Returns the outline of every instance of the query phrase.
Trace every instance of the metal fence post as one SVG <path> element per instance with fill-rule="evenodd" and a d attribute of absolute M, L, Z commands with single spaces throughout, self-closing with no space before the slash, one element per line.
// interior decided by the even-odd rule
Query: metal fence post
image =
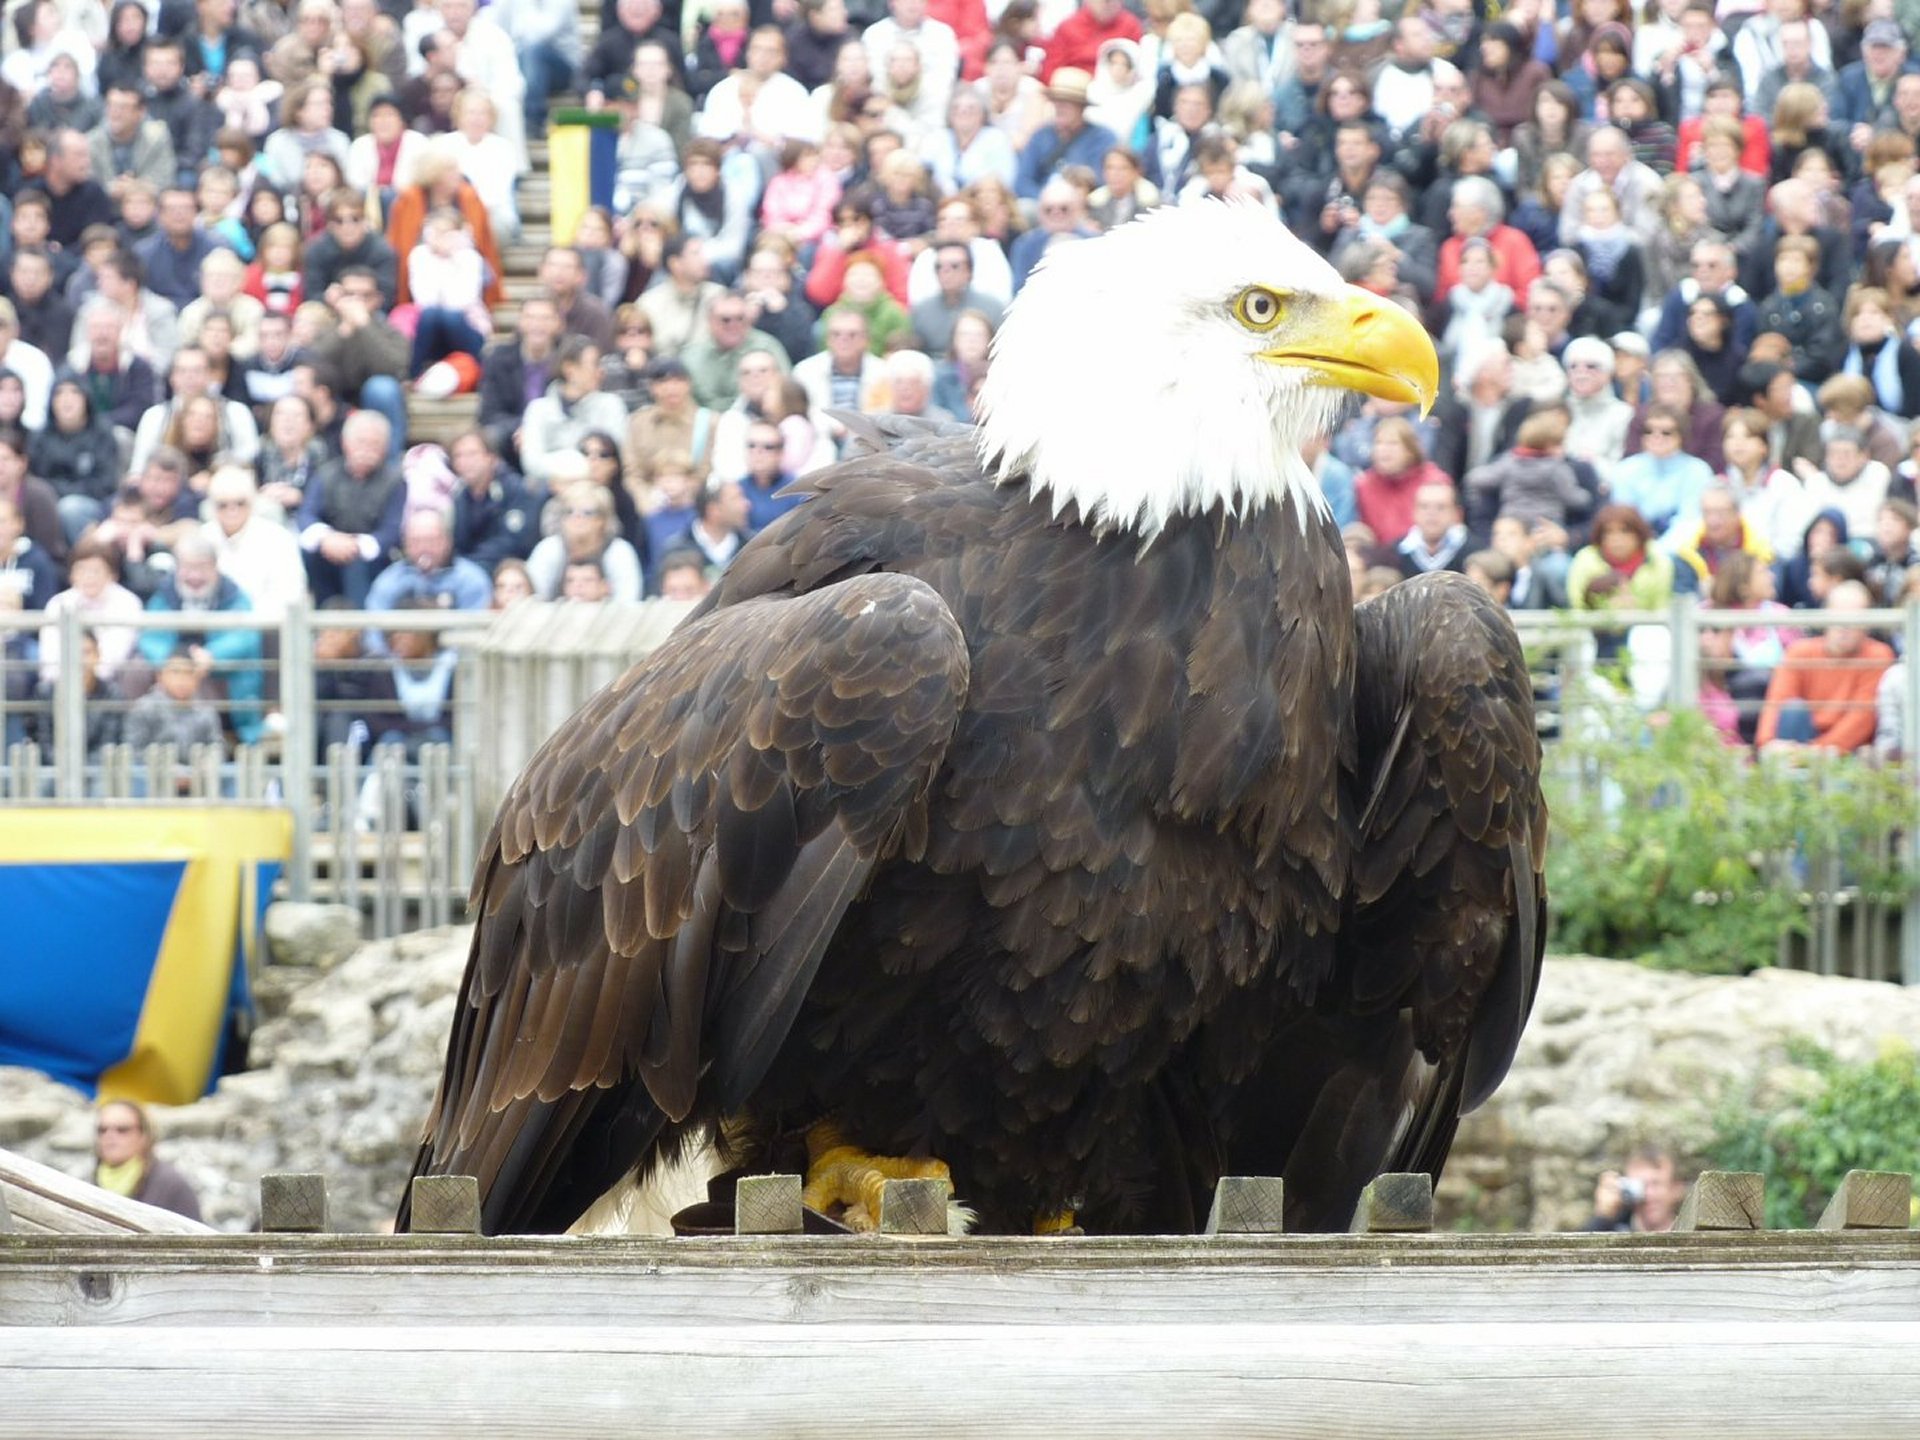
<path fill-rule="evenodd" d="M 1698 597 L 1691 593 L 1677 593 L 1671 598 L 1669 612 L 1669 704 L 1675 710 L 1695 710 L 1699 708 L 1700 676 Z"/>
<path fill-rule="evenodd" d="M 293 846 L 288 884 L 291 898 L 298 901 L 311 900 L 314 874 L 313 851 L 314 764 L 317 751 L 318 720 L 311 626 L 311 611 L 304 596 L 291 601 L 283 615 L 280 633 L 280 712 L 285 722 L 281 745 L 281 775 L 284 802 L 292 812 Z"/>
<path fill-rule="evenodd" d="M 1913 785 L 1914 805 L 1903 839 L 1905 885 L 1902 897 L 1901 949 L 1901 974 L 1904 985 L 1920 985 L 1920 784 Z M 1902 697 L 1902 763 L 1910 777 L 1920 776 L 1920 600 L 1909 600 L 1904 611 L 1904 693 Z"/>
<path fill-rule="evenodd" d="M 54 757 L 55 793 L 58 799 L 72 801 L 84 798 L 84 773 L 87 745 L 86 694 L 82 676 L 82 642 L 86 629 L 80 611 L 70 608 L 62 611 L 58 618 L 60 661 L 55 677 L 54 712 Z"/>

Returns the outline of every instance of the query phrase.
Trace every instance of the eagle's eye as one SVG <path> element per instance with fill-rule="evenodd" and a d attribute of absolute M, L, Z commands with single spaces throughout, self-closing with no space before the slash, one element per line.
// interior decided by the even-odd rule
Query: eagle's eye
<path fill-rule="evenodd" d="M 1232 312 L 1239 322 L 1257 332 L 1271 331 L 1279 322 L 1283 313 L 1282 301 L 1274 291 L 1260 286 L 1251 286 L 1239 293 L 1232 303 Z"/>

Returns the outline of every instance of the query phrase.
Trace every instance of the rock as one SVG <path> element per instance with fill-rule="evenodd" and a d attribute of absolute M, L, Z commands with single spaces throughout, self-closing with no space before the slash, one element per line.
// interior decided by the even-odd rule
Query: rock
<path fill-rule="evenodd" d="M 1795 1059 L 1790 1041 L 1812 1041 L 1851 1061 L 1872 1058 L 1890 1034 L 1920 1047 L 1920 991 L 1768 970 L 1746 979 L 1687 977 L 1615 962 L 1556 957 L 1548 962 L 1532 1022 L 1501 1091 L 1461 1124 L 1452 1159 L 1436 1193 L 1440 1225 L 1510 1230 L 1574 1229 L 1586 1219 L 1596 1176 L 1641 1141 L 1661 1141 L 1691 1156 L 1709 1135 L 1714 1105 L 1733 1092 L 1773 1114 L 1800 1104 L 1818 1078 Z M 331 1214 L 340 1229 L 370 1232 L 390 1224 L 440 1072 L 471 931 L 424 932 L 263 971 L 260 993 L 274 996 L 252 1041 L 256 1070 L 223 1078 L 214 1094 L 190 1106 L 154 1111 L 161 1149 L 196 1184 L 208 1221 L 230 1231 L 254 1225 L 259 1175 L 273 1170 L 327 1173 Z M 0 1069 L 0 1142 L 73 1175 L 87 1173 L 93 1137 L 92 1106 L 85 1097 L 32 1072 Z M 282 929 L 317 907 L 280 907 Z"/>
<path fill-rule="evenodd" d="M 269 906 L 264 921 L 269 950 L 274 964 L 328 970 L 346 960 L 362 947 L 362 921 L 359 911 L 347 905 L 280 901 Z"/>

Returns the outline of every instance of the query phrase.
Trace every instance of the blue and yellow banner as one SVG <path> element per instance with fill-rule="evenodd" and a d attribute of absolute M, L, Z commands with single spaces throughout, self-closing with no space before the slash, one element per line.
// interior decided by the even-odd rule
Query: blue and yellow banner
<path fill-rule="evenodd" d="M 552 112 L 549 131 L 549 170 L 551 178 L 551 229 L 556 244 L 572 244 L 581 215 L 592 205 L 610 209 L 616 184 L 619 116 L 614 112 L 564 108 Z"/>
<path fill-rule="evenodd" d="M 282 810 L 234 807 L 180 808 L 0 808 L 0 1064 L 30 1067 L 101 1097 L 184 1105 L 207 1092 L 215 1081 L 229 1017 L 250 1007 L 247 973 L 261 939 L 264 910 L 291 846 L 291 817 Z"/>

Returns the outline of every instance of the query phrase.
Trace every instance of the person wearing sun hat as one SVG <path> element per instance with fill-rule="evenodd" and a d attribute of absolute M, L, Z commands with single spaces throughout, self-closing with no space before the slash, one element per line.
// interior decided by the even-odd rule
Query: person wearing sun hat
<path fill-rule="evenodd" d="M 1089 72 L 1075 67 L 1064 67 L 1054 72 L 1045 92 L 1053 108 L 1053 120 L 1038 127 L 1020 153 L 1015 191 L 1022 201 L 1035 201 L 1047 181 L 1069 166 L 1083 166 L 1099 174 L 1105 155 L 1119 143 L 1110 130 L 1088 122 L 1086 115 L 1092 78 Z"/>

